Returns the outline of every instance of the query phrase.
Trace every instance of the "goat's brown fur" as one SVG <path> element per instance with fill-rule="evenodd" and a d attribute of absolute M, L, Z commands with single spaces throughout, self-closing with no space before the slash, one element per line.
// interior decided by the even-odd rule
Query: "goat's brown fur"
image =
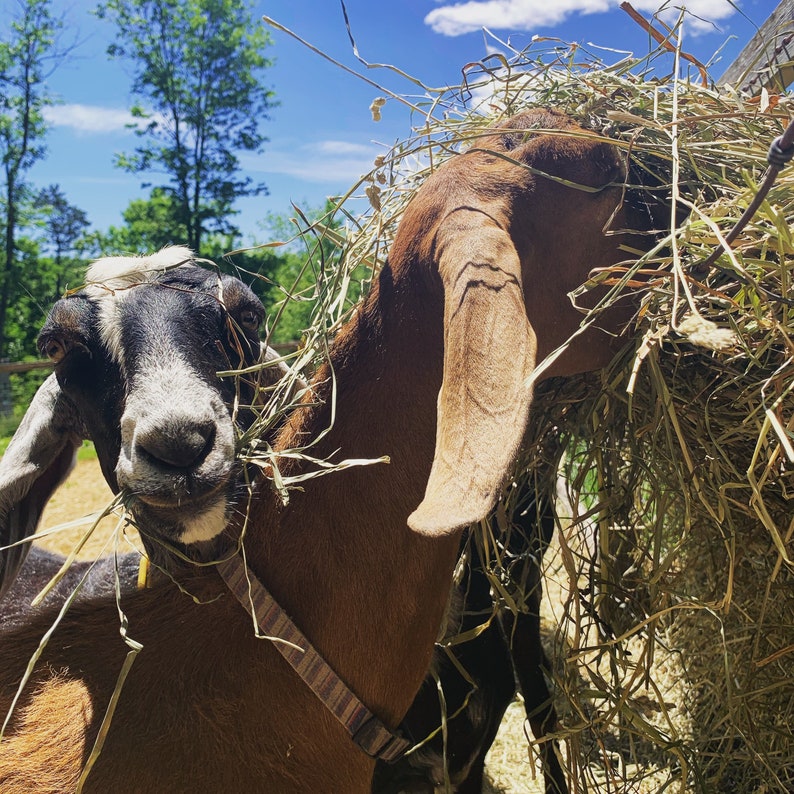
<path fill-rule="evenodd" d="M 524 383 L 537 361 L 565 340 L 581 321 L 565 294 L 584 280 L 590 269 L 624 259 L 619 238 L 603 232 L 622 195 L 619 186 L 589 194 L 544 178 L 487 151 L 491 149 L 571 181 L 599 187 L 624 179 L 625 169 L 615 149 L 607 142 L 498 130 L 473 151 L 452 160 L 427 181 L 407 208 L 387 265 L 361 309 L 336 340 L 330 359 L 339 385 L 335 425 L 312 453 L 356 458 L 389 455 L 392 463 L 355 469 L 308 481 L 284 509 L 265 483 L 252 500 L 245 543 L 249 565 L 353 691 L 386 723 L 396 726 L 410 704 L 428 666 L 447 597 L 461 528 L 489 510 L 521 442 L 532 396 Z M 123 692 L 103 753 L 86 784 L 89 791 L 368 792 L 373 766 L 267 641 L 254 638 L 250 619 L 211 568 L 185 574 L 183 586 L 206 603 L 199 605 L 168 583 L 123 599 L 131 636 L 144 644 Z M 0 789 L 6 794 L 73 790 L 100 723 L 126 650 L 118 635 L 118 617 L 114 600 L 76 604 L 53 636 L 0 750 Z M 53 616 L 45 614 L 0 638 L 0 707 L 5 710 L 26 663 Z M 295 410 L 276 443 L 276 450 L 303 445 L 331 423 L 328 366 L 315 379 L 316 403 Z M 569 374 L 606 363 L 608 339 L 594 331 L 581 336 L 547 375 Z M 542 113 L 517 116 L 511 127 L 571 128 L 564 116 Z M 61 759 L 57 781 L 43 783 L 55 757 Z M 302 464 L 285 460 L 284 467 L 293 471 Z"/>

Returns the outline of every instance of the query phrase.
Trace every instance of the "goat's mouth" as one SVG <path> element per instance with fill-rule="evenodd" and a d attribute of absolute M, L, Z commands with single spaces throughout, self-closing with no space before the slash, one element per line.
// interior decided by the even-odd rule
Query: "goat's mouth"
<path fill-rule="evenodd" d="M 221 495 L 226 493 L 231 479 L 231 471 L 228 475 L 211 483 L 196 483 L 193 477 L 189 475 L 174 477 L 170 483 L 157 482 L 155 488 L 131 488 L 131 497 L 133 505 L 137 502 L 143 504 L 148 508 L 165 514 L 201 510 L 206 506 L 218 500 Z"/>
<path fill-rule="evenodd" d="M 168 391 L 169 383 L 160 378 L 154 401 L 150 382 L 129 398 L 121 419 L 121 444 L 115 471 L 117 484 L 131 495 L 130 506 L 141 533 L 170 542 L 189 544 L 213 539 L 223 531 L 238 469 L 235 452 L 235 429 L 227 407 L 218 392 L 192 379 L 190 390 L 173 397 Z"/>
<path fill-rule="evenodd" d="M 200 495 L 165 499 L 162 494 L 131 494 L 129 504 L 137 525 L 142 534 L 186 545 L 212 540 L 222 533 L 226 525 L 230 506 L 229 492 L 232 482 L 228 481 Z"/>
<path fill-rule="evenodd" d="M 221 534 L 225 527 L 235 489 L 237 469 L 233 460 L 226 459 L 212 467 L 202 467 L 198 470 L 154 470 L 147 466 L 133 467 L 131 471 L 120 465 L 117 469 L 119 485 L 126 490 L 129 496 L 127 503 L 142 534 L 187 545 L 210 540 Z"/>

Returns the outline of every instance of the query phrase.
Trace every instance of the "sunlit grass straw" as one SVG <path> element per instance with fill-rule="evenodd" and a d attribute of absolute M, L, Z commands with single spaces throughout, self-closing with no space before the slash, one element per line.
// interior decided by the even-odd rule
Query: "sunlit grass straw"
<path fill-rule="evenodd" d="M 0 740 L 2 740 L 18 702 L 33 673 L 35 667 L 53 634 L 79 594 L 92 571 L 94 565 L 89 565 L 63 602 L 59 611 L 46 633 L 42 637 L 36 650 L 31 657 L 26 668 L 0 730 Z M 82 524 L 89 520 L 90 526 L 77 543 L 66 559 L 60 570 L 56 573 L 35 598 L 32 605 L 38 605 L 58 583 L 74 561 L 87 540 L 93 534 L 101 520 L 114 513 L 122 502 L 122 496 L 117 496 L 111 502 L 98 516 L 79 520 L 70 524 Z M 128 522 L 123 514 L 119 516 L 114 530 L 107 539 L 100 553 L 100 557 L 110 549 L 118 546 L 119 537 Z M 119 581 L 118 570 L 116 570 L 116 591 L 119 595 Z M 56 526 L 53 531 L 61 528 Z"/>

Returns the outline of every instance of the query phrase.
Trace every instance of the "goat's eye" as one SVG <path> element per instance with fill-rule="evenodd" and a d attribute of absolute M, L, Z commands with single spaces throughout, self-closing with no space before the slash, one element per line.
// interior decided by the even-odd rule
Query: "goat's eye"
<path fill-rule="evenodd" d="M 59 363 L 64 357 L 68 351 L 68 347 L 64 341 L 57 339 L 51 339 L 46 342 L 43 350 L 44 354 L 54 363 Z"/>
<path fill-rule="evenodd" d="M 251 310 L 246 310 L 241 313 L 240 318 L 240 323 L 246 330 L 255 332 L 259 329 L 261 322 L 260 316 L 255 312 Z"/>

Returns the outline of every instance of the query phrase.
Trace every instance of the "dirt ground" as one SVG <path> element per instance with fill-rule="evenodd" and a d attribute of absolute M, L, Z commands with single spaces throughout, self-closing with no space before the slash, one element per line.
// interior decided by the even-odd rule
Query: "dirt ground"
<path fill-rule="evenodd" d="M 543 788 L 539 770 L 530 761 L 528 746 L 524 734 L 524 717 L 522 704 L 516 700 L 509 708 L 501 729 L 488 757 L 488 775 L 490 779 L 485 789 L 485 794 L 542 794 Z M 112 499 L 112 495 L 103 478 L 97 460 L 81 460 L 69 478 L 52 498 L 43 515 L 40 529 L 56 527 L 105 508 Z M 110 517 L 103 520 L 86 543 L 79 557 L 89 559 L 112 552 L 111 538 L 118 520 Z M 69 553 L 92 523 L 88 522 L 80 526 L 60 531 L 38 542 L 41 546 L 63 554 Z M 128 550 L 125 544 L 123 550 Z"/>
<path fill-rule="evenodd" d="M 103 477 L 97 459 L 79 461 L 67 480 L 52 497 L 45 510 L 38 531 L 54 528 L 59 528 L 55 533 L 37 542 L 40 546 L 62 554 L 68 554 L 91 525 L 90 521 L 78 526 L 61 530 L 60 526 L 103 510 L 111 501 L 113 496 Z M 83 548 L 79 558 L 90 559 L 113 552 L 108 544 L 118 520 L 113 517 L 104 518 Z"/>

